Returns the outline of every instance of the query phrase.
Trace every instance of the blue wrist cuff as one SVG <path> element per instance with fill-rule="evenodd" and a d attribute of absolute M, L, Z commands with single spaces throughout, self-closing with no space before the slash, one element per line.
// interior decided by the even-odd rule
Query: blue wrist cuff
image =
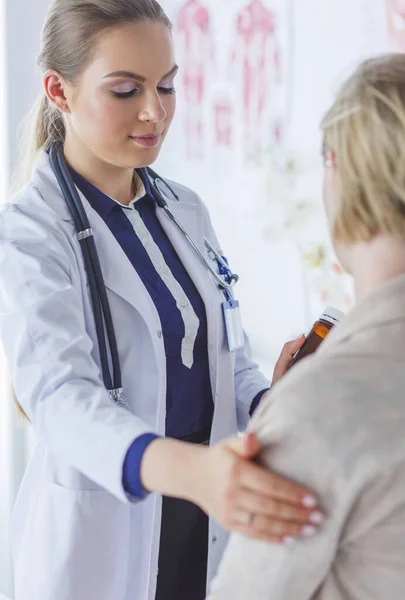
<path fill-rule="evenodd" d="M 251 417 L 252 417 L 257 408 L 258 407 L 262 397 L 270 388 L 267 388 L 258 393 L 255 397 L 251 405 L 251 407 L 249 413 Z"/>
<path fill-rule="evenodd" d="M 142 486 L 140 476 L 141 464 L 144 453 L 151 442 L 158 438 L 159 436 L 152 434 L 144 434 L 134 440 L 134 441 L 130 447 L 125 458 L 123 469 L 123 475 L 122 479 L 124 488 L 127 493 L 133 497 L 140 500 L 146 497 L 148 493 Z"/>

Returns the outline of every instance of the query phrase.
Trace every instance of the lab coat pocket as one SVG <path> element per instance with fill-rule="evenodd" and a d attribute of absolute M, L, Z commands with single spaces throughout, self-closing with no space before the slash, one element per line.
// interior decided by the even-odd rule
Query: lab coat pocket
<path fill-rule="evenodd" d="M 16 586 L 16 600 L 87 600 L 91 599 L 104 600 L 123 600 L 125 596 L 128 557 L 130 508 L 106 491 L 87 491 L 71 490 L 45 480 L 40 479 L 35 498 L 30 506 L 31 510 L 25 516 L 26 521 L 18 545 L 14 547 Z"/>

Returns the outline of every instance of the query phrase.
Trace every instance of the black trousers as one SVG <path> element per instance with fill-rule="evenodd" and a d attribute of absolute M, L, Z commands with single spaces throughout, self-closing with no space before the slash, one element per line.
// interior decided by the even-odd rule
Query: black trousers
<path fill-rule="evenodd" d="M 156 600 L 205 600 L 206 594 L 207 559 L 208 555 L 208 517 L 199 507 L 187 501 L 163 497 L 161 530 Z M 209 432 L 205 431 L 182 439 L 192 443 L 205 443 L 209 438 Z"/>

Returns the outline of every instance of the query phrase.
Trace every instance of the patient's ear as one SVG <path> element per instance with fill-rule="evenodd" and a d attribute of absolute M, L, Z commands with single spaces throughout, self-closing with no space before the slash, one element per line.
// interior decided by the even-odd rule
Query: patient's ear
<path fill-rule="evenodd" d="M 336 208 L 336 203 L 338 192 L 338 180 L 335 157 L 333 151 L 326 151 L 324 157 L 324 166 L 323 189 L 323 198 L 325 210 L 329 225 L 331 225 Z"/>

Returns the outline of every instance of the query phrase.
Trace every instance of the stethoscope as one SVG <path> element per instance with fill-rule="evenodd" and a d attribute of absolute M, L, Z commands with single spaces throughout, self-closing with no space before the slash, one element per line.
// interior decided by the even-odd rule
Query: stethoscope
<path fill-rule="evenodd" d="M 104 384 L 115 402 L 129 408 L 128 404 L 122 394 L 122 377 L 114 327 L 106 290 L 95 242 L 92 228 L 77 190 L 65 161 L 62 142 L 54 142 L 49 149 L 50 164 L 61 190 L 73 220 L 82 251 L 88 280 L 100 355 L 101 368 Z M 162 208 L 193 249 L 204 266 L 212 276 L 219 289 L 223 291 L 226 297 L 230 296 L 233 286 L 238 282 L 239 277 L 231 271 L 225 258 L 224 259 L 205 237 L 204 242 L 208 252 L 217 265 L 219 273 L 218 274 L 178 221 L 170 209 L 164 197 L 170 194 L 177 202 L 179 198 L 170 185 L 159 176 L 152 169 L 146 168 L 151 182 L 150 190 L 158 206 Z M 112 369 L 112 377 L 110 372 L 106 336 L 110 350 Z"/>
<path fill-rule="evenodd" d="M 219 270 L 219 274 L 216 272 L 200 250 L 177 220 L 169 208 L 164 196 L 168 191 L 177 202 L 179 198 L 170 185 L 150 168 L 146 168 L 151 180 L 151 190 L 157 205 L 162 208 L 185 238 L 196 253 L 205 267 L 211 274 L 218 286 L 222 290 L 229 290 L 239 281 L 239 276 L 235 274 L 230 270 L 225 258 L 219 254 L 206 238 L 204 238 L 205 245 L 209 253 L 217 263 Z M 224 277 L 222 280 L 220 274 Z"/>

